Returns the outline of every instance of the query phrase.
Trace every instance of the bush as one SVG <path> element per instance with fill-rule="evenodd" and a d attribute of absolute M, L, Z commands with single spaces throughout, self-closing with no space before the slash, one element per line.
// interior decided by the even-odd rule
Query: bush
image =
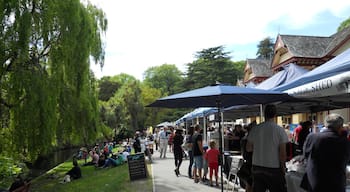
<path fill-rule="evenodd" d="M 12 158 L 0 155 L 0 186 L 3 187 L 7 188 L 12 182 L 14 177 L 15 177 L 20 174 L 25 172 L 27 169 L 25 165 L 14 161 Z"/>

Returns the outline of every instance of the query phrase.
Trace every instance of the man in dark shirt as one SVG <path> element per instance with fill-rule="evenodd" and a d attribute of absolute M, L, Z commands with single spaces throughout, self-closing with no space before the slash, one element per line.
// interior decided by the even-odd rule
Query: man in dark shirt
<path fill-rule="evenodd" d="M 199 181 L 202 177 L 203 159 L 203 146 L 202 141 L 203 139 L 201 134 L 200 133 L 200 127 L 197 123 L 194 128 L 195 132 L 192 137 L 192 145 L 193 161 L 194 161 L 193 165 L 193 169 L 195 180 L 196 183 L 200 182 Z M 196 177 L 198 171 L 198 177 Z"/>
<path fill-rule="evenodd" d="M 77 179 L 81 178 L 82 174 L 81 175 L 81 170 L 76 159 L 74 159 L 73 162 L 73 168 L 66 173 L 66 175 L 69 175 L 71 179 Z"/>
<path fill-rule="evenodd" d="M 240 146 L 241 140 L 245 135 L 245 133 L 242 129 L 242 125 L 238 124 L 236 125 L 235 126 L 235 127 L 232 138 L 232 145 L 230 149 L 231 150 L 236 151 L 240 151 L 241 149 L 241 144 Z"/>
<path fill-rule="evenodd" d="M 308 191 L 313 192 L 345 192 L 346 180 L 346 166 L 349 161 L 350 155 L 349 143 L 343 133 L 343 126 L 344 118 L 337 114 L 329 114 L 324 121 L 327 128 L 324 132 L 318 133 L 310 133 L 306 140 L 304 147 L 304 155 L 307 160 L 306 174 L 303 179 L 303 188 L 307 188 Z"/>

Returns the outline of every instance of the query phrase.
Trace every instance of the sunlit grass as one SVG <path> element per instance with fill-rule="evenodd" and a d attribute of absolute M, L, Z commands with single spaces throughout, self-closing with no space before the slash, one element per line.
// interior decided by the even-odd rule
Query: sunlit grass
<path fill-rule="evenodd" d="M 61 164 L 47 173 L 47 174 L 41 176 L 32 181 L 31 192 L 45 192 L 49 191 L 66 192 L 78 192 L 82 191 L 95 192 L 120 192 L 118 191 L 127 192 L 148 192 L 153 191 L 151 172 L 151 166 L 147 163 L 147 167 L 149 175 L 147 179 L 136 180 L 131 182 L 129 178 L 128 166 L 127 163 L 114 167 L 102 169 L 100 168 L 96 168 L 93 166 L 81 166 L 82 172 L 82 178 L 73 181 L 69 183 L 64 184 L 60 183 L 63 179 L 65 173 L 73 166 L 71 161 L 69 161 Z M 81 160 L 77 162 L 81 165 L 85 162 Z"/>

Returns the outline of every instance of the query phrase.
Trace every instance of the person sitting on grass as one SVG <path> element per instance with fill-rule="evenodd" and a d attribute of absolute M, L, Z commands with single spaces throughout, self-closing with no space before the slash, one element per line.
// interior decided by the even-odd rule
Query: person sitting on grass
<path fill-rule="evenodd" d="M 123 160 L 123 162 L 127 162 L 127 156 L 130 155 L 130 154 L 127 149 L 124 149 L 122 153 L 121 153 Z"/>
<path fill-rule="evenodd" d="M 84 164 L 84 166 L 93 165 L 97 166 L 98 165 L 99 157 L 99 156 L 95 151 L 91 150 L 89 153 L 89 154 L 92 159 L 91 161 Z"/>
<path fill-rule="evenodd" d="M 105 163 L 102 168 L 106 168 L 111 166 L 114 167 L 120 165 L 124 163 L 122 155 L 117 155 L 113 154 L 112 157 L 107 158 L 105 161 Z"/>
<path fill-rule="evenodd" d="M 69 182 L 74 179 L 74 180 L 77 179 L 81 178 L 82 174 L 81 175 L 81 170 L 76 159 L 73 159 L 73 168 L 70 169 L 65 175 L 63 182 L 66 183 L 64 182 Z"/>
<path fill-rule="evenodd" d="M 100 167 L 104 166 L 105 163 L 107 158 L 106 159 L 106 155 L 103 153 L 101 153 L 98 160 L 97 166 Z"/>

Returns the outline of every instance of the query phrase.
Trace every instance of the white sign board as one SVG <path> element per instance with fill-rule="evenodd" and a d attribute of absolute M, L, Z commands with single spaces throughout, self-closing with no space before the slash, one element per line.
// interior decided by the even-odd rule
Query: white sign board
<path fill-rule="evenodd" d="M 314 82 L 308 83 L 301 86 L 290 89 L 285 91 L 285 92 L 296 97 L 303 98 L 307 98 L 324 97 L 329 96 L 340 95 L 346 93 L 350 93 L 350 71 L 346 71 L 348 72 L 341 73 L 337 75 L 319 80 L 318 80 Z"/>

